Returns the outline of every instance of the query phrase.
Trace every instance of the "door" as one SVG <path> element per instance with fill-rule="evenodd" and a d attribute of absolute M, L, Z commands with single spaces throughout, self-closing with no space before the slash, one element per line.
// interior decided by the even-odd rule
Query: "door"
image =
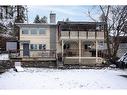
<path fill-rule="evenodd" d="M 24 43 L 23 46 L 23 56 L 29 56 L 29 44 L 28 43 Z"/>

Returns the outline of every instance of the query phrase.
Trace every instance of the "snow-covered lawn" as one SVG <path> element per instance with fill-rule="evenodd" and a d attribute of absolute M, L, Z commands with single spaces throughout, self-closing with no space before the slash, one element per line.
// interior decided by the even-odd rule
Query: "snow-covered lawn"
<path fill-rule="evenodd" d="M 61 70 L 55 69 L 37 68 L 25 68 L 25 71 L 23 72 L 16 72 L 11 69 L 8 71 L 0 75 L 0 89 L 127 89 L 127 78 L 120 76 L 121 75 L 127 75 L 127 70 L 109 69 L 101 69 L 97 70 L 93 69 L 73 69 Z"/>

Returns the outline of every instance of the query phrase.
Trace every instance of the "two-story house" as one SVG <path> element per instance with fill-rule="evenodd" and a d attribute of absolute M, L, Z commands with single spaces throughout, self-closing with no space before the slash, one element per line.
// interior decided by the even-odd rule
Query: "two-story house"
<path fill-rule="evenodd" d="M 102 63 L 103 59 L 101 53 L 102 55 L 104 44 L 104 29 L 105 23 L 101 22 L 81 22 L 67 21 L 69 22 L 62 21 L 58 21 L 56 25 L 55 16 L 55 14 L 51 13 L 50 16 L 50 22 L 49 24 L 45 23 L 35 23 L 31 24 L 25 23 L 17 23 L 17 24 L 20 28 L 19 42 L 20 44 L 20 53 L 19 57 L 26 59 L 26 58 L 30 60 L 36 58 L 40 60 L 45 60 L 47 57 L 48 59 L 47 60 L 52 60 L 50 59 L 58 60 L 57 62 L 59 65 L 59 62 L 65 64 L 70 64 L 89 65 L 93 65 Z"/>
<path fill-rule="evenodd" d="M 27 24 L 23 23 L 17 23 L 17 24 L 20 28 L 19 38 L 20 48 L 20 55 L 18 55 L 22 58 L 27 58 L 27 60 L 29 56 L 29 60 L 31 58 L 41 58 L 39 59 L 46 58 L 55 58 L 56 50 L 56 28 L 57 30 L 54 17 L 56 15 L 52 13 L 51 12 L 50 17 L 51 17 L 50 24 L 46 23 L 34 23 L 30 24 L 26 23 Z"/>

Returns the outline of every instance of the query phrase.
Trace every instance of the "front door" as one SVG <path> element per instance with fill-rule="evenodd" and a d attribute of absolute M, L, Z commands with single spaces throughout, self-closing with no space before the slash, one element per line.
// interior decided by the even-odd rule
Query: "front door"
<path fill-rule="evenodd" d="M 29 56 L 29 44 L 28 43 L 24 43 L 23 46 L 23 56 Z"/>

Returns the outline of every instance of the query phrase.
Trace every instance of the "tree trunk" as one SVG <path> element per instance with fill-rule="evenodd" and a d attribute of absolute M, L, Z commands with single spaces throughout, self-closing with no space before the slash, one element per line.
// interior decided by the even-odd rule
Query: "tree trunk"
<path fill-rule="evenodd" d="M 107 21 L 105 21 L 106 23 L 105 28 L 105 32 L 104 30 L 105 34 L 106 42 L 107 46 L 108 56 L 108 58 L 111 58 L 111 51 L 110 44 L 109 33 L 108 28 Z"/>
<path fill-rule="evenodd" d="M 117 36 L 116 38 L 115 36 L 114 43 L 114 47 L 112 48 L 114 48 L 113 52 L 112 57 L 115 58 L 117 57 L 117 53 L 119 48 L 119 42 L 120 44 L 119 40 L 119 36 Z"/>

